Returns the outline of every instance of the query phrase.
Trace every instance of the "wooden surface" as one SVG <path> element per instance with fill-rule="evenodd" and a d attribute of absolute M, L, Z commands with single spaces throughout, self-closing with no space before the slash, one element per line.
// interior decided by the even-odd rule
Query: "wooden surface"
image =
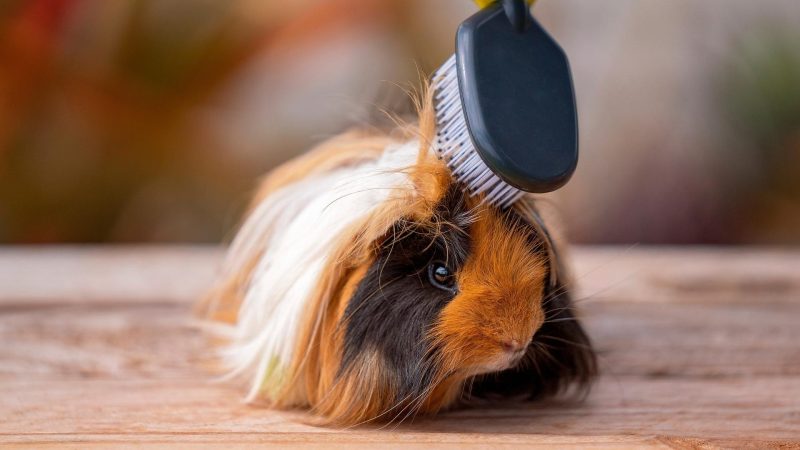
<path fill-rule="evenodd" d="M 327 447 L 336 443 L 351 448 L 434 446 L 439 447 L 630 447 L 651 446 L 668 448 L 793 446 L 800 444 L 800 251 L 755 250 L 586 248 L 574 250 L 574 273 L 579 282 L 579 303 L 591 335 L 600 351 L 603 375 L 584 404 L 503 405 L 487 409 L 461 410 L 398 427 L 339 430 L 311 427 L 302 413 L 281 413 L 242 405 L 240 387 L 212 381 L 206 366 L 211 356 L 202 333 L 191 320 L 190 305 L 211 281 L 221 254 L 217 248 L 0 248 L 0 444 L 45 448 L 66 444 L 78 448 L 167 445 L 249 449 L 255 444 Z"/>

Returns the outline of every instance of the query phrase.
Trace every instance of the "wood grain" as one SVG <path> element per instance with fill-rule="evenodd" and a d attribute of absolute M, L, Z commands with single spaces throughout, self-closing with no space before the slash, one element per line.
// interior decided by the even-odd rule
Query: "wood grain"
<path fill-rule="evenodd" d="M 222 254 L 217 248 L 71 248 L 0 249 L 0 444 L 29 448 L 68 447 L 148 447 L 251 448 L 256 445 L 365 448 L 377 447 L 564 447 L 663 448 L 800 446 L 800 251 L 757 250 L 580 248 L 574 251 L 574 274 L 579 283 L 580 306 L 591 335 L 600 350 L 603 375 L 584 403 L 510 404 L 452 412 L 403 425 L 338 430 L 311 426 L 303 412 L 278 412 L 242 405 L 240 386 L 212 381 L 211 354 L 204 335 L 190 315 L 191 304 L 210 284 Z"/>

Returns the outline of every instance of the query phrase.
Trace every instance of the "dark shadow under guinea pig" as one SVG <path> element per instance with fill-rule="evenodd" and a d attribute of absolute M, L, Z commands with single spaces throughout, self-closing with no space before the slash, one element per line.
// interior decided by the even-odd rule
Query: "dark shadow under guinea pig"
<path fill-rule="evenodd" d="M 575 314 L 556 250 L 536 210 L 534 199 L 526 197 L 507 210 L 495 209 L 468 195 L 454 182 L 445 164 L 429 153 L 427 143 L 433 131 L 429 105 L 422 112 L 418 134 L 394 137 L 349 133 L 329 141 L 311 153 L 276 170 L 263 181 L 247 219 L 231 247 L 222 280 L 204 305 L 210 317 L 231 324 L 231 341 L 225 356 L 232 373 L 250 378 L 249 400 L 261 399 L 278 408 L 307 407 L 329 424 L 350 425 L 371 421 L 400 421 L 418 414 L 433 413 L 469 400 L 516 397 L 539 398 L 566 391 L 570 387 L 587 388 L 597 370 L 594 351 Z"/>

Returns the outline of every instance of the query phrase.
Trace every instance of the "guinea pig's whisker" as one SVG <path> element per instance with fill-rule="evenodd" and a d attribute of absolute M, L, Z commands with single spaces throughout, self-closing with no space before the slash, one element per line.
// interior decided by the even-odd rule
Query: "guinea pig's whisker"
<path fill-rule="evenodd" d="M 545 308 L 553 304 L 553 306 L 572 306 L 572 299 L 571 294 L 572 290 L 571 286 L 567 287 L 564 283 L 557 282 L 557 286 L 554 286 L 551 291 L 548 292 L 543 296 L 542 307 Z"/>
<path fill-rule="evenodd" d="M 622 284 L 630 279 L 634 274 L 630 274 L 622 279 L 592 294 L 576 299 L 571 300 L 574 305 L 594 298 Z M 560 295 L 569 291 L 568 287 L 565 285 L 549 293 L 543 300 L 543 306 L 545 306 L 551 301 Z M 591 269 L 572 279 L 573 284 L 591 274 L 607 266 L 607 265 L 614 260 L 606 262 L 605 264 L 598 264 Z M 619 254 L 616 258 L 620 258 L 635 248 L 639 244 L 633 244 L 624 250 L 620 256 Z"/>
<path fill-rule="evenodd" d="M 566 318 L 562 318 L 549 320 L 545 320 L 543 323 L 547 324 L 548 323 L 552 323 L 573 322 L 577 322 L 581 321 L 577 318 L 573 317 L 568 317 Z"/>
<path fill-rule="evenodd" d="M 552 295 L 548 294 L 542 298 L 541 307 L 544 309 L 549 306 L 551 302 L 556 301 L 554 300 L 558 297 L 556 295 Z"/>
<path fill-rule="evenodd" d="M 542 307 L 546 307 L 552 302 L 561 299 L 563 295 L 569 293 L 569 288 L 565 285 L 563 285 L 558 288 L 552 291 L 547 293 L 543 298 Z"/>
<path fill-rule="evenodd" d="M 574 346 L 580 348 L 586 349 L 588 350 L 592 350 L 592 347 L 588 346 L 584 344 L 553 336 L 548 335 L 544 335 L 539 337 L 541 339 L 548 339 Z"/>
<path fill-rule="evenodd" d="M 562 307 L 551 309 L 546 311 L 546 313 L 550 315 L 550 317 L 557 318 L 561 318 L 559 317 L 555 317 L 566 311 L 569 312 L 574 312 L 574 309 L 572 305 L 568 305 Z"/>
<path fill-rule="evenodd" d="M 589 300 L 594 299 L 598 296 L 607 292 L 623 284 L 631 279 L 635 274 L 629 274 L 629 275 L 610 285 L 594 293 L 574 300 L 573 303 L 577 304 Z"/>
<path fill-rule="evenodd" d="M 605 268 L 612 264 L 617 262 L 620 259 L 626 256 L 634 249 L 639 246 L 639 243 L 633 243 L 623 250 L 616 255 L 600 264 L 598 264 L 580 275 L 575 277 L 573 281 L 578 281 L 596 272 L 601 269 Z"/>
<path fill-rule="evenodd" d="M 539 343 L 540 345 L 538 348 L 542 353 L 545 356 L 554 363 L 564 369 L 568 369 L 565 365 L 552 355 L 552 354 L 549 349 L 550 348 L 555 348 L 553 347 L 548 346 L 545 344 Z"/>
<path fill-rule="evenodd" d="M 533 355 L 531 355 L 525 358 L 526 362 L 536 370 L 537 375 L 541 378 L 543 375 L 543 373 L 539 364 L 538 358 Z M 534 349 L 534 351 L 540 351 L 540 348 L 537 344 Z"/>

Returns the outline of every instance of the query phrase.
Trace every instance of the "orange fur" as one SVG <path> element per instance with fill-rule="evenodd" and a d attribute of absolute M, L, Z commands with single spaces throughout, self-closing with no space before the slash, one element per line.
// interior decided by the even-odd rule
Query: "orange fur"
<path fill-rule="evenodd" d="M 473 248 L 465 266 L 458 278 L 460 289 L 459 295 L 445 307 L 431 333 L 432 342 L 442 347 L 443 358 L 440 363 L 444 373 L 456 373 L 449 378 L 451 383 L 462 381 L 473 375 L 506 369 L 508 363 L 502 346 L 505 341 L 515 340 L 527 344 L 544 321 L 541 301 L 547 269 L 545 260 L 532 251 L 523 231 L 508 226 L 494 209 L 482 208 L 472 227 L 471 233 Z"/>

